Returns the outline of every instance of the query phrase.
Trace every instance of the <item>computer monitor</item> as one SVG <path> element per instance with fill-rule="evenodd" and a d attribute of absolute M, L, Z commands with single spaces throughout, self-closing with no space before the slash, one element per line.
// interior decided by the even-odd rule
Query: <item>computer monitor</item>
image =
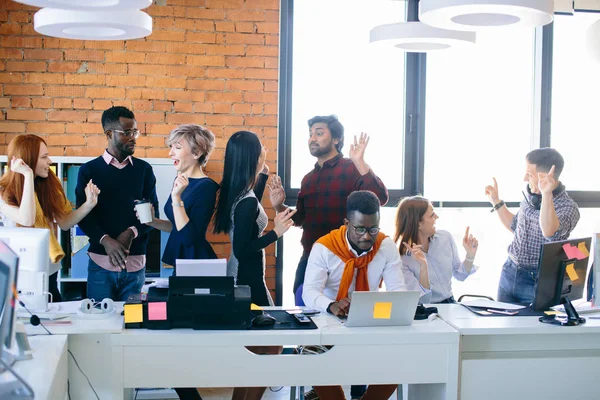
<path fill-rule="evenodd" d="M 591 247 L 591 238 L 586 238 L 547 243 L 542 245 L 539 264 L 538 277 L 534 291 L 535 295 L 532 308 L 537 311 L 545 311 L 554 305 L 564 304 L 568 318 L 580 319 L 570 301 L 581 299 L 584 293 L 589 259 L 589 251 Z M 564 248 L 565 245 L 576 248 L 580 246 L 585 246 L 585 252 L 578 252 L 586 257 L 568 255 Z"/>
<path fill-rule="evenodd" d="M 12 348 L 14 343 L 14 329 L 16 316 L 15 309 L 15 301 L 13 293 L 13 289 L 16 284 L 19 258 L 8 246 L 4 241 L 0 240 L 0 355 L 6 364 L 11 364 L 8 350 Z"/>
<path fill-rule="evenodd" d="M 50 262 L 49 257 L 49 239 L 51 234 L 49 229 L 28 228 L 0 228 L 0 240 L 2 240 L 16 253 L 19 258 L 18 279 L 17 290 L 19 294 L 19 298 L 31 311 L 38 312 L 48 311 L 48 284 L 49 266 Z"/>

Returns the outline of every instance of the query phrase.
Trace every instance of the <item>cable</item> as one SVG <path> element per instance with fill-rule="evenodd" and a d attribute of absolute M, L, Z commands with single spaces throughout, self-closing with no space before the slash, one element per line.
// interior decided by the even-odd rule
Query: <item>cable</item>
<path fill-rule="evenodd" d="M 283 388 L 283 386 L 282 386 L 277 389 L 276 390 L 271 387 L 269 387 L 269 390 L 274 393 L 280 392 Z"/>
<path fill-rule="evenodd" d="M 24 379 L 23 379 L 6 363 L 0 357 L 0 362 L 4 367 L 4 368 L 12 374 L 25 388 L 29 393 L 28 396 L 32 398 L 36 397 L 35 396 L 34 392 Z"/>
<path fill-rule="evenodd" d="M 49 334 L 47 335 L 52 335 L 52 333 L 47 329 L 45 325 L 41 323 L 41 319 L 36 315 L 31 312 L 20 299 L 17 298 L 18 303 L 31 315 L 30 320 L 31 325 L 34 326 L 42 326 L 42 328 Z"/>
<path fill-rule="evenodd" d="M 135 391 L 135 395 L 134 400 L 136 400 L 138 395 L 139 389 L 140 388 L 136 388 Z"/>
<path fill-rule="evenodd" d="M 90 387 L 98 400 L 100 400 L 100 399 L 97 393 L 91 383 L 88 377 L 83 371 L 79 365 L 75 357 L 71 351 L 71 350 L 68 349 L 67 351 L 72 358 L 76 365 L 79 370 L 86 379 Z"/>
<path fill-rule="evenodd" d="M 71 400 L 70 391 L 70 382 L 71 381 L 67 380 L 67 390 L 68 400 Z"/>

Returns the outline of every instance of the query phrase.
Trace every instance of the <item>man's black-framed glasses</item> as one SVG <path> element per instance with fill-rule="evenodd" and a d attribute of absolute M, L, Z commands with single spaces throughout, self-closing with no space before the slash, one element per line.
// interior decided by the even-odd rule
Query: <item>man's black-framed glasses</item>
<path fill-rule="evenodd" d="M 364 227 L 357 227 L 349 223 L 349 224 L 354 230 L 356 234 L 361 235 L 365 235 L 368 231 L 371 236 L 374 236 L 378 234 L 380 230 L 380 227 L 372 227 L 368 228 Z"/>

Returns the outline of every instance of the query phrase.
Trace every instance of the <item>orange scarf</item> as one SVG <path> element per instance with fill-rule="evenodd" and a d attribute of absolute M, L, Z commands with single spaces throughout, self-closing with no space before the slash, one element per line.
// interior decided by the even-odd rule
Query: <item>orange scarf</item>
<path fill-rule="evenodd" d="M 344 298 L 348 297 L 348 291 L 353 280 L 354 276 L 354 269 L 358 268 L 355 291 L 369 291 L 368 274 L 368 265 L 377 253 L 382 242 L 387 236 L 380 231 L 372 248 L 367 254 L 361 257 L 357 257 L 349 248 L 346 239 L 346 234 L 347 230 L 346 226 L 341 226 L 339 229 L 333 230 L 328 234 L 318 239 L 316 243 L 320 243 L 341 259 L 345 264 L 343 275 L 337 294 L 336 301 L 339 301 Z"/>

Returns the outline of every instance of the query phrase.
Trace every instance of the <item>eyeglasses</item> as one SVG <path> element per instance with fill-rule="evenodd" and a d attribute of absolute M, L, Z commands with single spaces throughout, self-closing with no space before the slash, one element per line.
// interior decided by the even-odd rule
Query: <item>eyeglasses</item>
<path fill-rule="evenodd" d="M 348 224 L 354 229 L 355 233 L 361 236 L 366 234 L 368 231 L 371 236 L 374 236 L 378 234 L 381 228 L 377 227 L 366 228 L 364 227 L 357 227 L 351 224 Z"/>
<path fill-rule="evenodd" d="M 118 132 L 122 135 L 121 136 L 129 138 L 132 137 L 136 139 L 140 136 L 140 131 L 137 129 L 132 129 L 124 131 L 122 130 L 116 130 L 115 128 L 114 132 Z"/>

